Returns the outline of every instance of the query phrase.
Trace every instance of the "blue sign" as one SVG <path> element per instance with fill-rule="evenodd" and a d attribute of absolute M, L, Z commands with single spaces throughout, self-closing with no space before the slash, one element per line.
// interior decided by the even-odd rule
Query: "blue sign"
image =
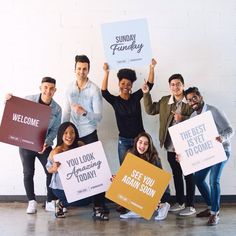
<path fill-rule="evenodd" d="M 136 20 L 125 21 L 119 22 L 102 24 L 101 27 L 104 47 L 106 59 L 109 65 L 110 69 L 117 69 L 126 67 L 130 68 L 149 65 L 152 57 L 149 36 L 147 21 L 146 19 L 138 19 Z"/>

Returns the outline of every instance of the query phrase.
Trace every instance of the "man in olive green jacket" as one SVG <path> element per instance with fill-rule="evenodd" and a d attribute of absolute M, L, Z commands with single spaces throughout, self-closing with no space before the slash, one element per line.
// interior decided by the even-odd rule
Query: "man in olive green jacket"
<path fill-rule="evenodd" d="M 180 164 L 176 160 L 175 156 L 176 156 L 175 150 L 168 131 L 169 127 L 189 118 L 189 117 L 193 111 L 188 104 L 184 96 L 184 80 L 181 74 L 173 74 L 169 79 L 169 84 L 171 95 L 164 96 L 157 102 L 153 102 L 148 88 L 145 84 L 142 89 L 144 94 L 143 98 L 144 102 L 145 111 L 150 115 L 154 115 L 159 114 L 160 127 L 159 130 L 159 136 L 160 146 L 163 147 L 164 146 L 167 151 L 167 155 L 168 161 L 171 167 L 173 175 L 176 194 L 176 203 L 171 207 L 169 211 L 175 212 L 179 211 L 179 215 L 184 216 L 188 216 L 194 214 L 196 211 L 194 207 L 195 186 L 193 173 L 184 177 L 186 184 L 186 200 L 184 193 L 184 187 L 182 170 Z"/>

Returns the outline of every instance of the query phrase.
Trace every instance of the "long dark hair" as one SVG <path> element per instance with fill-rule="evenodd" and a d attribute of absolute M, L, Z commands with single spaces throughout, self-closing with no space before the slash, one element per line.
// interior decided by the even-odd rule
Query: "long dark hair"
<path fill-rule="evenodd" d="M 65 130 L 70 126 L 74 129 L 75 133 L 75 137 L 74 141 L 70 147 L 68 148 L 71 149 L 78 147 L 78 141 L 79 135 L 78 130 L 75 125 L 71 122 L 65 122 L 61 124 L 58 130 L 57 137 L 57 142 L 56 146 L 61 146 L 63 143 L 63 138 L 62 140 Z"/>
<path fill-rule="evenodd" d="M 129 152 L 152 164 L 161 168 L 161 161 L 158 154 L 157 150 L 153 143 L 152 137 L 147 133 L 145 132 L 141 132 L 134 140 L 134 144 L 132 148 L 127 151 Z M 144 137 L 143 136 L 147 138 L 149 143 L 149 146 L 147 150 L 144 154 L 140 154 L 137 150 L 137 143 L 140 137 Z"/>

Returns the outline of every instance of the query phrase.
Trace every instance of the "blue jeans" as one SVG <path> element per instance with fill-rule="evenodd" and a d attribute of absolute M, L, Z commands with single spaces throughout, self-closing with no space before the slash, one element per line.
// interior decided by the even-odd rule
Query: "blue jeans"
<path fill-rule="evenodd" d="M 52 190 L 54 194 L 61 202 L 63 206 L 63 207 L 74 206 L 85 206 L 91 203 L 92 199 L 91 197 L 90 197 L 83 199 L 70 203 L 68 203 L 65 195 L 64 190 L 56 189 L 52 189 Z"/>
<path fill-rule="evenodd" d="M 204 200 L 208 206 L 211 210 L 212 214 L 215 214 L 219 212 L 220 206 L 220 179 L 222 172 L 224 166 L 230 155 L 230 152 L 225 151 L 227 158 L 227 160 L 204 169 L 199 171 L 195 173 L 195 178 L 196 184 Z M 209 180 L 210 189 L 205 180 L 208 174 L 209 173 L 210 173 Z"/>
<path fill-rule="evenodd" d="M 119 136 L 118 143 L 118 151 L 120 166 L 124 160 L 125 156 L 124 156 L 128 149 L 132 148 L 134 143 L 134 138 L 126 138 Z"/>

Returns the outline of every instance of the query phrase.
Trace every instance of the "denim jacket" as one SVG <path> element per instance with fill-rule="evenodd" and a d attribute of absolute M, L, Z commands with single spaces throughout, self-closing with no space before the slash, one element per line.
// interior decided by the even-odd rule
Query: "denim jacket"
<path fill-rule="evenodd" d="M 49 144 L 47 145 L 51 146 L 53 145 L 53 141 L 55 138 L 57 134 L 58 129 L 61 123 L 61 119 L 62 113 L 61 107 L 52 99 L 50 106 L 51 108 L 51 114 L 50 118 L 46 136 L 44 143 Z M 25 99 L 35 102 L 39 103 L 40 95 L 42 94 L 38 94 L 34 95 L 30 95 L 25 97 Z"/>
<path fill-rule="evenodd" d="M 79 136 L 82 137 L 89 135 L 97 129 L 97 124 L 102 118 L 102 97 L 101 92 L 97 85 L 91 81 L 89 79 L 84 89 L 80 90 L 78 88 L 75 81 L 70 85 L 66 93 L 66 98 L 65 105 L 63 111 L 63 119 L 62 117 L 63 122 L 70 121 L 75 124 L 79 132 Z M 87 112 L 86 116 L 79 115 L 71 109 L 71 104 L 80 104 Z"/>

